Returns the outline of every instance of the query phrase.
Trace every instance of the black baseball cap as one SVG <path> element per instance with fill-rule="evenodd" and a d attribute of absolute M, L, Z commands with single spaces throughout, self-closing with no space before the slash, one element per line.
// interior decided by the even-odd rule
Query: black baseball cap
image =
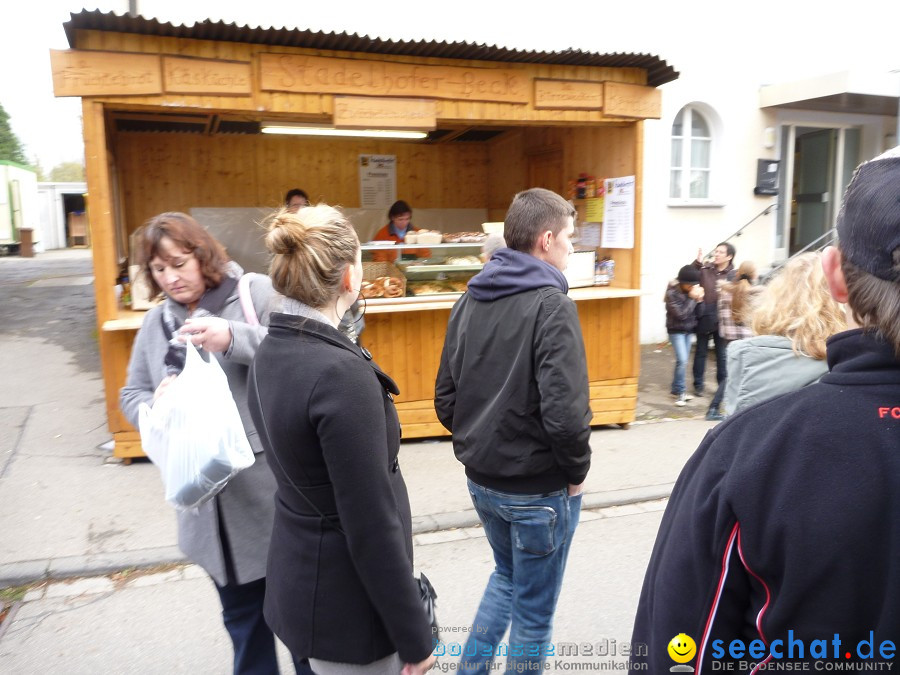
<path fill-rule="evenodd" d="M 900 267 L 895 260 L 900 259 L 900 145 L 874 159 L 862 164 L 857 168 L 845 193 L 837 224 L 840 249 L 844 257 L 857 267 L 877 277 L 887 281 L 900 282 Z"/>

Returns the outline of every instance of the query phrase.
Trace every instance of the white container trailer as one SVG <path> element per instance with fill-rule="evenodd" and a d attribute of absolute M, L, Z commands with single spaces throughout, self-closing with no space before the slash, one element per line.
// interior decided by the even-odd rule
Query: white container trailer
<path fill-rule="evenodd" d="M 35 171 L 23 165 L 0 159 L 0 246 L 6 251 L 10 250 L 10 245 L 17 245 L 20 240 L 19 230 L 28 228 L 33 230 L 32 239 L 35 243 L 34 250 L 43 250 L 40 246 L 42 235 L 40 227 L 37 182 L 37 176 Z"/>
<path fill-rule="evenodd" d="M 60 249 L 75 245 L 87 245 L 90 241 L 79 231 L 70 231 L 70 224 L 76 221 L 79 215 L 84 213 L 85 205 L 86 182 L 42 182 L 37 185 L 40 208 L 40 219 L 43 230 L 44 250 Z"/>

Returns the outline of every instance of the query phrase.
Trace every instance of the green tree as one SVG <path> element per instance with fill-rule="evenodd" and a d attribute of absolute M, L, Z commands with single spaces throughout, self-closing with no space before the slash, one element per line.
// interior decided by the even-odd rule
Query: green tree
<path fill-rule="evenodd" d="M 28 165 L 23 148 L 22 143 L 12 130 L 9 124 L 9 116 L 0 103 L 0 160 L 12 161 L 24 165 Z"/>
<path fill-rule="evenodd" d="M 84 167 L 80 162 L 74 161 L 60 163 L 52 168 L 49 175 L 49 180 L 55 182 L 84 182 Z"/>

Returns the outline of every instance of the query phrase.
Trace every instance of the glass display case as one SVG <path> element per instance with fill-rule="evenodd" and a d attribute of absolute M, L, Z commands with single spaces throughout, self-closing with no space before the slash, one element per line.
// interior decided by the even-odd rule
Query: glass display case
<path fill-rule="evenodd" d="M 361 246 L 364 277 L 362 292 L 365 297 L 374 299 L 381 298 L 391 299 L 456 295 L 463 293 L 470 278 L 480 271 L 483 265 L 480 255 L 482 243 L 405 244 L 390 242 L 367 243 Z"/>

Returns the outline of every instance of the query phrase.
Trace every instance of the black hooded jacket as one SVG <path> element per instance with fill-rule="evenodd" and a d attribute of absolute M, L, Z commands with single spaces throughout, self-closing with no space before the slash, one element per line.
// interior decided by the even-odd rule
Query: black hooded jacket
<path fill-rule="evenodd" d="M 714 672 L 751 672 L 738 663 L 770 659 L 765 672 L 785 669 L 787 661 L 814 661 L 813 642 L 827 641 L 825 667 L 809 665 L 809 670 L 834 670 L 886 659 L 869 657 L 863 641 L 871 641 L 876 654 L 885 640 L 900 643 L 900 425 L 900 362 L 886 342 L 857 329 L 836 334 L 826 342 L 830 371 L 817 383 L 748 408 L 711 430 L 679 476 L 663 518 L 648 567 L 635 622 L 632 647 L 639 656 L 632 672 L 665 673 L 673 664 L 666 645 L 681 632 L 693 638 L 698 654 L 690 663 L 698 675 Z M 756 653 L 747 649 L 756 640 Z"/>
<path fill-rule="evenodd" d="M 583 482 L 590 466 L 590 402 L 584 345 L 575 303 L 566 295 L 568 284 L 559 270 L 533 256 L 506 248 L 498 250 L 480 273 L 470 281 L 467 293 L 453 306 L 436 383 L 435 406 L 440 421 L 453 435 L 454 454 L 466 467 L 467 476 L 477 484 L 502 491 L 523 494 L 545 493 Z"/>

